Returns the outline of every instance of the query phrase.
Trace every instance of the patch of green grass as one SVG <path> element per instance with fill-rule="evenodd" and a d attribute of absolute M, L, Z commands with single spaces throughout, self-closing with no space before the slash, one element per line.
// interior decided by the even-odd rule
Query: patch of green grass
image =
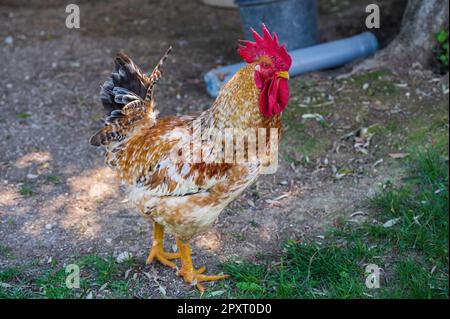
<path fill-rule="evenodd" d="M 415 124 L 415 128 L 408 138 L 409 144 L 415 147 L 419 147 L 429 140 L 439 148 L 445 147 L 448 142 L 449 133 L 448 114 L 443 114 L 443 115 L 433 120 L 432 122 L 425 125 L 423 123 L 423 119 L 417 119 L 414 124 Z"/>
<path fill-rule="evenodd" d="M 22 288 L 18 288 L 14 287 L 6 288 L 0 287 L 0 299 L 27 299 L 32 297 L 32 296 L 29 291 L 26 290 Z"/>
<path fill-rule="evenodd" d="M 30 197 L 34 195 L 35 193 L 34 189 L 32 185 L 27 183 L 24 183 L 20 185 L 19 190 L 19 194 L 25 197 Z"/>
<path fill-rule="evenodd" d="M 27 267 L 17 268 L 7 268 L 0 271 L 0 281 L 7 286 L 0 286 L 0 298 L 38 298 L 59 299 L 86 298 L 90 292 L 93 292 L 93 297 L 108 298 L 132 298 L 135 287 L 130 281 L 124 279 L 125 270 L 135 266 L 131 260 L 127 263 L 121 264 L 117 264 L 112 257 L 105 258 L 95 255 L 88 255 L 75 260 L 74 264 L 78 265 L 80 270 L 80 287 L 72 289 L 67 287 L 66 282 L 67 276 L 71 273 L 66 273 L 65 265 L 60 264 L 55 261 L 48 266 L 36 271 L 31 275 L 24 272 Z"/>
<path fill-rule="evenodd" d="M 429 114 L 423 117 L 422 113 L 414 115 L 406 119 L 392 117 L 385 125 L 386 129 L 380 132 L 379 139 L 390 141 L 391 145 L 386 148 L 386 152 L 390 152 L 394 149 L 401 151 L 406 151 L 410 148 L 423 149 L 423 145 L 433 145 L 438 149 L 444 148 L 448 145 L 449 135 L 449 126 L 448 101 L 443 100 L 437 104 L 428 104 L 420 107 L 430 109 Z"/>
<path fill-rule="evenodd" d="M 331 229 L 322 245 L 312 241 L 301 243 L 289 242 L 282 255 L 275 258 L 268 256 L 260 263 L 230 262 L 223 264 L 224 270 L 231 275 L 231 284 L 224 283 L 228 296 L 235 298 L 381 298 L 448 298 L 449 263 L 448 258 L 449 229 L 448 178 L 448 142 L 445 148 L 432 147 L 426 150 L 418 150 L 407 164 L 408 176 L 401 187 L 394 187 L 391 183 L 387 183 L 380 193 L 371 199 L 371 203 L 378 212 L 377 223 L 367 222 L 360 225 L 344 224 L 340 227 Z M 370 289 L 365 286 L 366 273 L 364 268 L 368 264 L 374 264 L 383 269 L 380 289 Z M 392 226 L 387 227 L 385 223 L 390 220 L 397 220 Z"/>
<path fill-rule="evenodd" d="M 224 264 L 224 270 L 233 277 L 234 284 L 231 295 L 238 298 L 356 298 L 365 292 L 364 279 L 364 269 L 360 265 L 372 260 L 375 252 L 357 238 L 351 243 L 343 251 L 337 245 L 329 245 L 322 247 L 313 242 L 303 243 L 290 242 L 285 247 L 284 255 L 274 264 L 266 263 L 262 264 L 242 263 L 231 262 Z"/>
<path fill-rule="evenodd" d="M 67 275 L 64 269 L 60 267 L 53 267 L 49 269 L 46 269 L 41 273 L 39 277 L 35 279 L 34 284 L 38 287 L 41 297 L 52 299 L 64 299 L 73 298 L 76 296 L 76 292 L 72 289 L 67 288 L 66 283 L 65 283 Z"/>
<path fill-rule="evenodd" d="M 371 71 L 355 75 L 351 78 L 354 83 L 361 84 L 361 85 L 365 83 L 376 81 L 385 76 L 388 76 L 392 74 L 390 71 L 386 70 L 374 70 L 376 71 Z"/>
<path fill-rule="evenodd" d="M 448 298 L 448 268 L 446 272 L 442 270 L 431 272 L 432 269 L 428 268 L 427 265 L 419 262 L 414 258 L 407 258 L 404 260 L 400 260 L 394 265 L 397 276 L 390 285 L 392 288 L 385 293 L 386 296 L 393 298 L 412 298 L 417 299 L 444 298 Z"/>
<path fill-rule="evenodd" d="M 370 96 L 374 96 L 379 94 L 390 95 L 394 94 L 396 91 L 396 87 L 392 80 L 387 80 L 383 78 L 392 74 L 387 71 L 379 71 L 375 71 L 369 72 L 354 76 L 350 80 L 354 83 L 362 88 L 367 91 L 366 95 Z"/>
<path fill-rule="evenodd" d="M 303 155 L 307 157 L 315 156 L 319 154 L 330 146 L 328 141 L 325 141 L 327 140 L 312 136 L 308 136 L 301 144 L 295 149 Z"/>
<path fill-rule="evenodd" d="M 100 286 L 112 281 L 120 272 L 121 267 L 117 264 L 113 258 L 103 258 L 96 255 L 90 255 L 83 257 L 80 261 L 80 266 L 90 270 L 90 275 L 95 275 L 92 278 L 92 282 Z M 124 265 L 131 267 L 134 265 L 132 260 Z"/>
<path fill-rule="evenodd" d="M 448 30 L 442 30 L 436 34 L 436 39 L 438 43 L 437 56 L 438 60 L 443 67 L 444 71 L 448 72 L 449 62 L 449 34 Z"/>
<path fill-rule="evenodd" d="M 0 282 L 6 282 L 11 280 L 18 276 L 22 273 L 22 270 L 20 268 L 16 267 L 8 267 L 1 270 L 0 271 Z"/>
<path fill-rule="evenodd" d="M 331 105 L 332 103 L 326 91 L 317 88 L 317 82 L 313 80 L 306 82 L 298 79 L 293 82 L 292 90 L 293 94 L 290 100 L 290 108 L 301 108 L 310 112 L 314 109 L 320 108 Z"/>
<path fill-rule="evenodd" d="M 47 175 L 46 178 L 47 182 L 54 184 L 58 184 L 60 183 L 60 179 L 59 176 L 55 175 Z"/>
<path fill-rule="evenodd" d="M 397 280 L 404 293 L 404 297 L 425 298 L 448 298 L 449 215 L 448 162 L 448 147 L 440 149 L 436 147 L 425 151 L 416 151 L 412 160 L 408 163 L 410 175 L 404 179 L 404 185 L 398 188 L 388 185 L 382 193 L 372 199 L 372 203 L 380 212 L 379 220 L 383 223 L 391 220 L 398 219 L 397 223 L 391 227 L 386 228 L 381 225 L 373 225 L 368 227 L 368 231 L 393 250 L 399 260 L 395 265 Z"/>
<path fill-rule="evenodd" d="M 290 162 L 300 162 L 306 164 L 308 163 L 310 158 L 318 156 L 324 153 L 331 145 L 330 139 L 326 136 L 312 135 L 307 132 L 307 128 L 305 124 L 301 123 L 302 119 L 296 119 L 293 117 L 287 121 L 287 125 L 284 129 L 285 138 L 282 139 L 282 145 L 281 149 L 285 150 L 285 158 Z M 315 121 L 310 121 L 315 125 L 319 125 L 321 124 Z M 298 111 L 297 115 L 302 115 Z M 321 129 L 326 129 L 323 125 Z"/>
<path fill-rule="evenodd" d="M 19 113 L 15 116 L 19 119 L 26 119 L 30 117 L 31 115 L 29 113 L 25 112 L 21 112 Z"/>
<path fill-rule="evenodd" d="M 283 155 L 288 162 L 299 162 L 307 164 L 310 158 L 322 155 L 327 148 L 331 147 L 331 142 L 327 135 L 330 126 L 325 117 L 333 109 L 334 103 L 323 89 L 318 89 L 315 81 L 304 82 L 298 79 L 292 83 L 292 95 L 288 106 L 283 114 L 283 133 L 282 144 Z M 307 113 L 310 118 L 303 118 Z"/>
<path fill-rule="evenodd" d="M 19 279 L 23 274 L 23 269 L 16 267 L 7 267 L 0 270 L 0 299 L 12 298 L 17 299 L 21 299 L 30 297 L 31 293 L 21 286 L 9 285 L 8 282 L 15 280 L 21 280 Z"/>

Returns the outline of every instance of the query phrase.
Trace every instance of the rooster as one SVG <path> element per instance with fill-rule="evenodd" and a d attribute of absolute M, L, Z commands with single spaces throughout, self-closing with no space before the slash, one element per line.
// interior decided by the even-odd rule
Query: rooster
<path fill-rule="evenodd" d="M 157 119 L 153 94 L 155 85 L 162 76 L 162 66 L 170 51 L 170 47 L 150 75 L 144 74 L 127 55 L 120 53 L 115 57 L 115 70 L 101 88 L 101 101 L 107 112 L 104 126 L 89 140 L 92 145 L 105 147 L 105 163 L 117 171 L 120 178 L 129 185 L 129 199 L 145 218 L 153 222 L 153 241 L 146 263 L 150 263 L 156 260 L 166 266 L 177 269 L 177 275 L 204 292 L 203 282 L 225 279 L 227 275 L 205 275 L 205 267 L 195 268 L 192 263 L 189 240 L 211 228 L 223 209 L 257 179 L 267 165 L 267 150 L 271 148 L 270 140 L 273 130 L 279 133 L 281 129 L 281 113 L 287 105 L 289 97 L 288 72 L 292 61 L 284 45 L 279 44 L 276 33 L 271 34 L 263 23 L 261 36 L 251 28 L 254 41 L 240 41 L 238 53 L 248 64 L 237 72 L 223 88 L 211 108 L 196 116 L 173 116 Z M 236 146 L 236 137 L 214 138 L 215 133 L 230 129 L 247 130 L 256 128 L 268 131 L 258 143 L 258 151 L 262 148 L 264 156 L 252 161 L 236 161 L 237 151 L 232 149 L 231 161 L 208 160 L 209 155 L 223 156 L 227 151 L 225 145 L 227 141 Z M 164 231 L 175 237 L 178 252 L 166 252 L 163 247 Z M 192 136 L 200 132 L 201 150 L 192 152 Z M 245 137 L 243 152 L 249 157 L 250 138 Z M 179 160 L 183 154 L 189 154 L 191 160 Z M 179 270 L 173 259 L 180 259 L 181 265 Z"/>

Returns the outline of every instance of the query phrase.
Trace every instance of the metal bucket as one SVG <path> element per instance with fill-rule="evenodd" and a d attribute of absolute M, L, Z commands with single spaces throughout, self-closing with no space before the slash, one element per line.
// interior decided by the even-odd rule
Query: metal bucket
<path fill-rule="evenodd" d="M 316 44 L 318 40 L 317 9 L 315 0 L 234 0 L 239 7 L 245 33 L 245 37 L 250 40 L 254 40 L 249 30 L 251 26 L 260 33 L 261 23 L 265 23 L 268 28 L 271 32 L 276 32 L 281 43 L 285 43 L 288 50 L 292 50 L 311 46 Z"/>

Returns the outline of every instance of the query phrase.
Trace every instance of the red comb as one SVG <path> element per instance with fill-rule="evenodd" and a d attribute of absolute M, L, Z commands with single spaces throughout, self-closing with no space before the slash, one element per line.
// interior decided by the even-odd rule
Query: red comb
<path fill-rule="evenodd" d="M 243 59 L 248 63 L 252 63 L 258 60 L 262 56 L 268 56 L 272 61 L 277 69 L 285 71 L 289 70 L 292 62 L 291 58 L 286 49 L 284 44 L 280 46 L 276 33 L 271 36 L 269 31 L 263 22 L 262 26 L 263 36 L 262 38 L 252 27 L 251 30 L 255 42 L 244 40 L 240 40 L 238 52 Z"/>

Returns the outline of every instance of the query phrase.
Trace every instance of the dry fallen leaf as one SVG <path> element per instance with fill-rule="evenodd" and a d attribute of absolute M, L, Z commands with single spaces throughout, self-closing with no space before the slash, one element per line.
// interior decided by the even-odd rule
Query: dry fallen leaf
<path fill-rule="evenodd" d="M 106 289 L 109 283 L 110 282 L 108 282 L 104 284 L 99 288 L 99 292 L 101 292 Z"/>
<path fill-rule="evenodd" d="M 264 201 L 267 201 L 265 202 L 271 205 L 279 205 L 280 203 L 279 201 L 271 200 L 272 199 L 268 199 Z"/>
<path fill-rule="evenodd" d="M 253 201 L 249 199 L 247 199 L 247 203 L 250 204 L 248 205 L 254 208 L 256 207 L 255 203 Z"/>
<path fill-rule="evenodd" d="M 399 220 L 400 222 L 400 218 L 396 218 L 389 220 L 383 224 L 384 229 L 385 228 L 388 228 L 394 226 Z"/>
<path fill-rule="evenodd" d="M 132 259 L 132 254 L 128 252 L 123 252 L 121 253 L 117 256 L 116 261 L 118 263 L 122 263 L 124 262 Z"/>
<path fill-rule="evenodd" d="M 398 159 L 404 158 L 410 155 L 407 153 L 390 153 L 388 154 L 391 158 Z"/>
<path fill-rule="evenodd" d="M 353 213 L 348 217 L 352 218 L 359 215 L 368 215 L 368 214 L 362 211 L 357 211 Z"/>
<path fill-rule="evenodd" d="M 342 168 L 337 171 L 335 175 L 336 179 L 340 179 L 347 175 L 352 174 L 353 172 L 352 170 L 344 168 Z"/>

